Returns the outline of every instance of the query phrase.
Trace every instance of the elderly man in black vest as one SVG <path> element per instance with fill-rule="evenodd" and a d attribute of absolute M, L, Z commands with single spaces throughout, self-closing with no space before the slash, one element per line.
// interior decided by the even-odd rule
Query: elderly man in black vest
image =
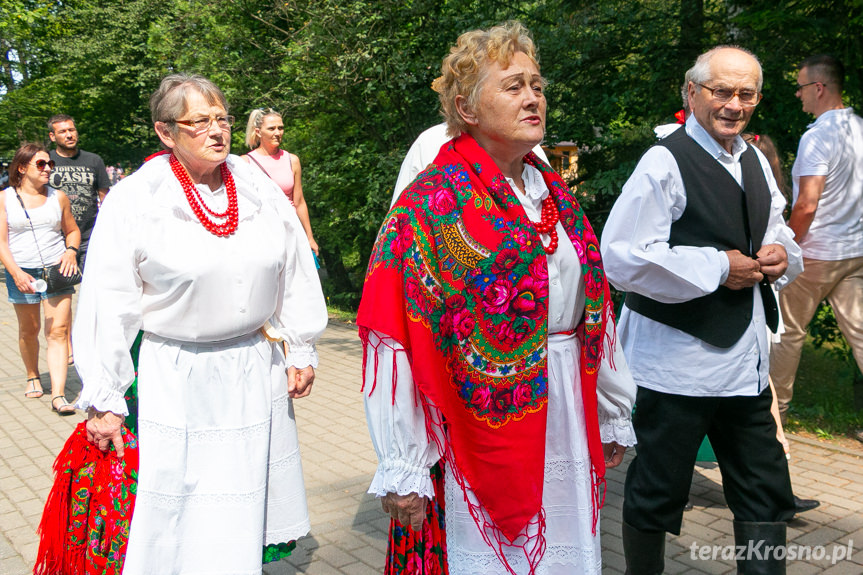
<path fill-rule="evenodd" d="M 741 573 L 784 573 L 784 554 L 764 553 L 765 546 L 785 545 L 786 523 L 795 511 L 787 463 L 770 412 L 771 394 L 768 383 L 768 328 L 775 331 L 778 317 L 776 301 L 769 282 L 787 283 L 803 269 L 800 251 L 782 217 L 785 202 L 764 156 L 740 137 L 761 98 L 762 70 L 755 56 L 739 47 L 721 46 L 702 54 L 688 73 L 688 92 L 692 113 L 684 127 L 645 152 L 611 212 L 602 237 L 602 253 L 610 282 L 627 294 L 618 329 L 631 370 L 638 386 L 634 423 L 638 441 L 637 455 L 628 468 L 623 511 L 623 538 L 628 574 L 657 574 L 663 572 L 665 532 L 679 534 L 697 450 L 707 434 L 719 461 L 727 503 L 734 515 L 735 543 L 760 549 L 737 562 Z"/>

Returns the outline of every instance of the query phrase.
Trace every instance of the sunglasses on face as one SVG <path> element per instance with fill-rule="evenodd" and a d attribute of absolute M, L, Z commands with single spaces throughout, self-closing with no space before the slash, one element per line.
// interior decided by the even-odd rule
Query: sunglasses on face
<path fill-rule="evenodd" d="M 52 160 L 45 160 L 41 159 L 31 163 L 40 171 L 44 170 L 46 166 L 51 170 L 53 170 L 55 166 L 55 162 Z"/>

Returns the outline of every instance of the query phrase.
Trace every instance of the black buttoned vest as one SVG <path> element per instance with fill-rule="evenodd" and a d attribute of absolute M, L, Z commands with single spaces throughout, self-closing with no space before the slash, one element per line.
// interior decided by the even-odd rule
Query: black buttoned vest
<path fill-rule="evenodd" d="M 770 191 L 759 160 L 754 150 L 749 146 L 740 157 L 743 189 L 724 167 L 681 128 L 657 144 L 666 147 L 673 155 L 680 170 L 686 195 L 686 207 L 681 217 L 671 225 L 668 244 L 672 247 L 679 246 L 713 247 L 721 251 L 736 249 L 746 255 L 753 255 L 759 251 L 767 226 L 771 202 Z M 734 290 L 720 285 L 715 292 L 689 301 L 673 304 L 662 303 L 645 296 L 631 292 L 626 295 L 625 305 L 642 315 L 685 332 L 714 346 L 728 348 L 738 341 L 752 320 L 753 288 Z M 760 286 L 768 323 L 775 331 L 776 303 L 766 278 Z"/>

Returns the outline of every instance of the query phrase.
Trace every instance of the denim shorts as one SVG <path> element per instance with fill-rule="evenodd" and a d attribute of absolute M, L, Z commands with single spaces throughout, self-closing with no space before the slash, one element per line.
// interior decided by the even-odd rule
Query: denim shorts
<path fill-rule="evenodd" d="M 10 272 L 6 269 L 5 274 L 5 278 L 8 295 L 8 301 L 14 304 L 36 304 L 41 302 L 42 300 L 64 295 L 73 295 L 75 291 L 74 287 L 65 288 L 49 294 L 44 292 L 30 293 L 23 293 L 18 289 Z M 41 277 L 42 268 L 22 268 L 22 270 L 37 279 Z"/>

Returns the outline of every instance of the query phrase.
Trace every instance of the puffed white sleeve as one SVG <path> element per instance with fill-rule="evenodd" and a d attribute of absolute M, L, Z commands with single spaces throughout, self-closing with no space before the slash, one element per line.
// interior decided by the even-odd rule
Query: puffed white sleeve
<path fill-rule="evenodd" d="M 402 495 L 414 493 L 431 498 L 435 495 L 429 469 L 441 458 L 437 446 L 440 442 L 430 441 L 427 431 L 426 414 L 418 396 L 412 379 L 410 362 L 404 349 L 396 340 L 370 330 L 365 350 L 364 397 L 368 428 L 379 462 L 377 470 L 368 491 L 380 497 L 390 492 Z"/>
<path fill-rule="evenodd" d="M 687 204 L 679 169 L 670 151 L 661 146 L 654 146 L 646 152 L 625 184 L 611 211 L 603 231 L 601 245 L 602 258 L 609 280 L 618 289 L 643 295 L 664 303 L 680 303 L 713 293 L 727 277 L 729 266 L 727 255 L 712 247 L 669 245 L 671 224 L 682 216 Z"/>
<path fill-rule="evenodd" d="M 132 190 L 122 186 L 108 195 L 102 205 L 90 241 L 86 257 L 86 268 L 80 290 L 72 335 L 77 370 L 83 383 L 83 388 L 76 405 L 80 409 L 91 407 L 99 411 L 109 411 L 123 415 L 129 415 L 123 395 L 136 377 L 129 349 L 142 325 L 141 307 L 142 281 L 138 272 L 138 253 L 135 240 L 140 219 L 136 217 Z"/>
<path fill-rule="evenodd" d="M 627 447 L 636 445 L 636 437 L 631 420 L 636 391 L 636 386 L 617 336 L 604 338 L 604 349 L 602 361 L 597 377 L 598 414 L 601 442 L 606 443 L 614 442 Z"/>
<path fill-rule="evenodd" d="M 315 343 L 320 337 L 326 327 L 328 319 L 326 305 L 310 245 L 294 208 L 280 191 L 276 196 L 270 197 L 283 219 L 286 232 L 286 262 L 279 283 L 280 295 L 275 314 L 271 320 L 272 325 L 287 344 L 288 350 L 286 364 L 300 369 L 309 366 L 317 367 L 318 361 Z"/>

